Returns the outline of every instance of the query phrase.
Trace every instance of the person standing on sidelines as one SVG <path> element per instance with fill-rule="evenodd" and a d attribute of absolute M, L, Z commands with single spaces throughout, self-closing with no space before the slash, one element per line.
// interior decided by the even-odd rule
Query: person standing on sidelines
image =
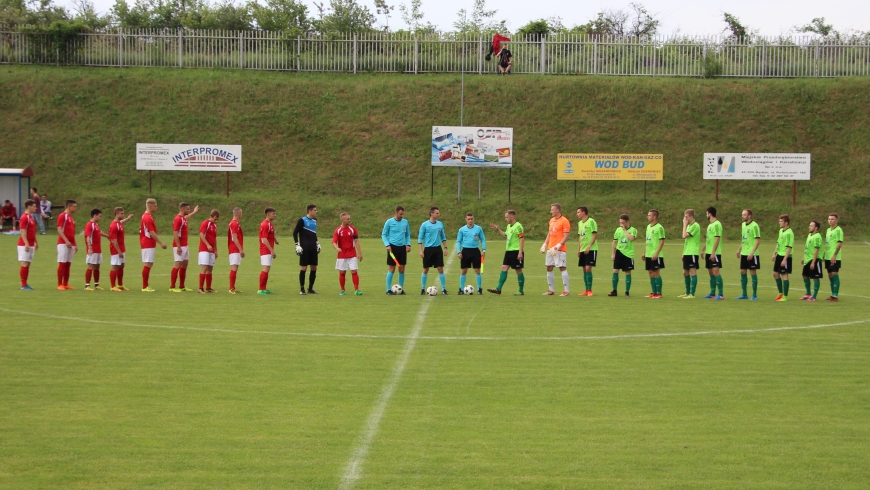
<path fill-rule="evenodd" d="M 75 236 L 75 224 L 72 214 L 77 211 L 77 203 L 73 200 L 67 200 L 65 210 L 58 215 L 57 224 L 58 238 L 57 242 L 58 282 L 57 290 L 71 290 L 76 289 L 69 285 L 70 270 L 74 255 L 77 251 Z"/>
<path fill-rule="evenodd" d="M 123 277 L 126 258 L 125 235 L 123 224 L 128 221 L 134 216 L 132 213 L 126 218 L 123 217 L 125 210 L 121 207 L 116 207 L 113 211 L 114 216 L 109 228 L 110 260 L 110 277 L 111 291 L 118 292 L 129 290 L 123 284 Z"/>
<path fill-rule="evenodd" d="M 340 216 L 341 224 L 334 232 L 332 242 L 333 248 L 337 251 L 336 269 L 339 270 L 339 282 L 341 289 L 340 295 L 345 296 L 346 274 L 347 270 L 350 269 L 355 293 L 356 296 L 363 295 L 359 288 L 358 264 L 363 258 L 359 241 L 358 229 L 351 225 L 351 218 L 348 212 L 343 212 Z"/>
<path fill-rule="evenodd" d="M 158 209 L 157 201 L 152 198 L 146 199 L 146 210 L 143 214 L 141 219 L 139 232 L 140 236 L 140 243 L 143 266 L 142 277 L 143 283 L 142 292 L 155 292 L 156 290 L 149 286 L 150 272 L 155 260 L 156 252 L 156 245 L 158 244 L 164 249 L 168 248 L 159 238 L 157 234 L 157 230 L 153 215 Z"/>
<path fill-rule="evenodd" d="M 229 294 L 235 294 L 242 293 L 236 287 L 237 271 L 245 255 L 243 246 L 244 242 L 243 233 L 240 225 L 240 221 L 242 217 L 242 209 L 238 207 L 233 209 L 233 217 L 229 224 L 228 231 L 228 255 L 230 268 L 229 277 Z"/>
<path fill-rule="evenodd" d="M 191 213 L 189 203 L 183 202 L 179 204 L 179 212 L 174 219 L 173 224 L 173 242 L 174 266 L 171 272 L 171 292 L 184 292 L 193 290 L 185 287 L 186 273 L 189 263 L 189 228 L 188 221 L 192 216 L 198 212 L 199 208 L 197 205 Z M 180 286 L 176 288 L 177 281 Z"/>
<path fill-rule="evenodd" d="M 592 283 L 593 277 L 592 268 L 596 265 L 598 248 L 597 239 L 597 222 L 588 215 L 588 208 L 584 206 L 580 206 L 577 210 L 578 224 L 578 248 L 579 266 L 583 269 L 585 288 L 584 292 L 578 294 L 578 296 L 593 296 L 592 291 Z"/>
<path fill-rule="evenodd" d="M 388 271 L 386 277 L 386 295 L 394 295 L 391 289 L 394 273 L 397 266 L 399 274 L 398 283 L 402 290 L 400 294 L 404 295 L 404 274 L 407 256 L 410 251 L 410 230 L 408 220 L 404 218 L 405 209 L 401 206 L 396 206 L 394 217 L 389 219 L 385 222 L 381 237 L 387 252 L 387 259 Z"/>
<path fill-rule="evenodd" d="M 695 213 L 693 209 L 688 209 L 684 212 L 682 237 L 684 238 L 684 246 L 682 258 L 683 264 L 683 271 L 686 293 L 678 296 L 685 299 L 694 299 L 697 286 L 697 271 L 699 263 L 700 247 L 700 226 L 695 219 Z"/>
<path fill-rule="evenodd" d="M 42 199 L 36 188 L 31 188 L 30 191 L 31 196 L 31 200 L 34 200 L 37 204 L 37 208 L 36 212 L 32 216 L 35 220 L 39 228 L 41 235 L 45 235 L 45 226 L 43 220 L 47 218 L 47 216 L 44 216 L 42 210 Z M 20 222 L 19 225 L 20 228 Z"/>
<path fill-rule="evenodd" d="M 316 233 L 317 229 L 317 206 L 310 203 L 307 207 L 307 214 L 299 219 L 294 230 L 293 235 L 297 255 L 299 256 L 300 266 L 299 280 L 300 286 L 300 295 L 306 295 L 305 284 L 305 276 L 309 265 L 311 269 L 307 294 L 318 294 L 313 288 L 316 278 L 316 274 L 318 263 L 318 255 L 321 249 Z"/>
<path fill-rule="evenodd" d="M 102 212 L 98 209 L 92 209 L 90 221 L 86 224 L 84 233 L 86 244 L 86 258 L 85 291 L 104 290 L 99 284 L 100 270 L 103 259 L 101 245 L 101 238 L 109 236 L 100 229 L 98 224 L 102 217 Z M 94 287 L 90 286 L 92 276 L 94 281 Z"/>
<path fill-rule="evenodd" d="M 760 229 L 757 223 L 753 219 L 753 213 L 751 209 L 743 209 L 741 216 L 742 221 L 741 228 L 741 246 L 736 255 L 740 262 L 740 269 L 742 294 L 734 299 L 741 300 L 757 300 L 757 289 L 758 281 L 756 273 L 760 266 L 760 261 L 756 253 L 761 241 Z M 747 294 L 747 269 L 751 276 L 753 294 L 750 298 Z"/>
<path fill-rule="evenodd" d="M 17 243 L 18 261 L 20 262 L 20 272 L 21 290 L 29 291 L 34 289 L 28 285 L 29 269 L 34 257 L 35 252 L 38 248 L 36 233 L 37 226 L 34 214 L 39 212 L 37 204 L 31 199 L 24 202 L 24 211 L 19 220 L 19 228 L 20 232 L 19 239 Z"/>
<path fill-rule="evenodd" d="M 831 296 L 825 301 L 832 302 L 838 302 L 838 297 L 840 285 L 839 271 L 841 266 L 841 250 L 844 238 L 843 230 L 838 225 L 838 216 L 835 212 L 828 215 L 829 228 L 826 232 L 824 257 L 825 261 L 825 266 L 831 285 Z"/>
<path fill-rule="evenodd" d="M 626 298 L 630 297 L 630 290 L 632 281 L 631 272 L 634 268 L 634 244 L 637 234 L 637 230 L 630 225 L 629 217 L 626 213 L 619 216 L 619 225 L 616 229 L 613 236 L 611 259 L 613 263 L 612 282 L 612 290 L 607 296 L 614 297 L 618 296 L 617 290 L 619 279 L 619 271 L 625 272 L 625 282 L 626 286 L 625 293 Z"/>
<path fill-rule="evenodd" d="M 276 258 L 275 245 L 279 243 L 275 236 L 275 232 L 273 222 L 276 218 L 277 214 L 274 208 L 268 207 L 264 210 L 265 218 L 261 224 L 259 230 L 260 254 L 262 269 L 259 279 L 259 286 L 257 294 L 262 295 L 266 295 L 273 294 L 267 287 L 269 273 L 274 259 Z"/>
<path fill-rule="evenodd" d="M 789 283 L 789 275 L 792 270 L 792 258 L 791 254 L 794 246 L 794 235 L 793 231 L 790 227 L 790 218 L 788 214 L 784 214 L 779 216 L 779 224 L 780 228 L 776 247 L 771 259 L 774 261 L 773 272 L 773 276 L 776 282 L 779 293 L 775 301 L 784 302 L 788 301 Z"/>
<path fill-rule="evenodd" d="M 209 218 L 203 221 L 199 229 L 199 235 L 200 241 L 198 253 L 198 265 L 200 266 L 199 285 L 198 292 L 201 294 L 217 292 L 212 288 L 213 270 L 214 264 L 217 257 L 217 230 L 216 223 L 220 216 L 220 212 L 214 208 L 210 213 Z"/>
<path fill-rule="evenodd" d="M 438 207 L 431 207 L 429 213 L 429 219 L 423 222 L 420 227 L 418 234 L 418 240 L 419 254 L 423 261 L 423 270 L 421 276 L 421 295 L 425 295 L 427 286 L 428 272 L 430 267 L 437 268 L 439 275 L 440 288 L 443 295 L 447 295 L 446 286 L 446 278 L 444 272 L 444 258 L 449 252 L 446 240 L 446 233 L 443 225 L 438 219 L 440 216 L 440 211 Z"/>
<path fill-rule="evenodd" d="M 806 242 L 803 260 L 803 277 L 806 293 L 800 300 L 812 302 L 816 301 L 818 292 L 820 288 L 820 280 L 822 276 L 822 268 L 821 264 L 822 260 L 819 256 L 823 242 L 819 232 L 821 225 L 819 222 L 814 220 L 809 225 L 809 233 Z M 810 279 L 813 279 L 813 293 L 810 292 Z"/>
<path fill-rule="evenodd" d="M 459 295 L 463 295 L 466 282 L 466 276 L 468 268 L 473 268 L 476 275 L 476 285 L 478 294 L 482 296 L 482 277 L 480 271 L 482 259 L 486 252 L 486 239 L 482 228 L 474 223 L 474 214 L 467 211 L 465 219 L 467 224 L 459 229 L 456 242 L 456 248 L 458 256 L 461 262 L 461 269 Z M 480 250 L 478 247 L 478 242 L 480 245 Z"/>
<path fill-rule="evenodd" d="M 711 206 L 707 208 L 706 215 L 709 221 L 706 233 L 705 250 L 705 266 L 709 273 L 710 277 L 710 293 L 703 298 L 708 299 L 720 300 L 724 299 L 724 286 L 720 271 L 722 264 L 721 258 L 722 246 L 723 230 L 721 222 L 716 217 L 717 212 L 716 208 Z M 716 293 L 718 287 L 719 294 Z"/>
<path fill-rule="evenodd" d="M 490 228 L 495 230 L 498 234 L 507 239 L 502 267 L 499 277 L 499 282 L 497 288 L 487 290 L 494 294 L 501 294 L 503 285 L 506 281 L 508 274 L 508 270 L 512 268 L 516 271 L 519 289 L 515 296 L 524 296 L 524 276 L 523 271 L 524 249 L 524 227 L 516 220 L 516 212 L 513 210 L 507 210 L 505 214 L 506 228 L 503 232 L 495 223 L 490 223 Z"/>
<path fill-rule="evenodd" d="M 658 222 L 659 210 L 652 209 L 647 213 L 648 224 L 646 230 L 646 242 L 645 251 L 641 258 L 645 261 L 645 267 L 649 274 L 652 291 L 646 298 L 658 299 L 662 299 L 662 288 L 661 269 L 665 268 L 663 257 L 660 256 L 665 240 L 665 231 L 662 225 Z"/>
<path fill-rule="evenodd" d="M 557 267 L 560 269 L 564 289 L 560 296 L 565 297 L 569 296 L 569 276 L 567 270 L 567 248 L 566 243 L 570 236 L 570 221 L 562 215 L 562 206 L 556 202 L 550 206 L 551 219 L 548 224 L 548 231 L 540 253 L 546 253 L 546 261 L 548 289 L 543 295 L 554 295 L 555 279 L 553 269 Z"/>

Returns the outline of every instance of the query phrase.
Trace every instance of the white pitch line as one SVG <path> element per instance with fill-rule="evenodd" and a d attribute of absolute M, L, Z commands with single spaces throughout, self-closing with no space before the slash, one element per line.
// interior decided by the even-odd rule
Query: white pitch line
<path fill-rule="evenodd" d="M 362 474 L 362 466 L 366 458 L 373 440 L 377 434 L 388 404 L 400 380 L 409 358 L 415 347 L 425 321 L 426 314 L 433 301 L 424 301 L 418 313 L 412 330 L 404 349 L 397 360 L 389 380 L 382 390 L 367 420 L 360 438 L 352 452 L 345 468 L 340 482 L 339 489 L 344 490 L 352 490 Z M 451 254 L 444 268 L 445 274 L 455 255 Z"/>

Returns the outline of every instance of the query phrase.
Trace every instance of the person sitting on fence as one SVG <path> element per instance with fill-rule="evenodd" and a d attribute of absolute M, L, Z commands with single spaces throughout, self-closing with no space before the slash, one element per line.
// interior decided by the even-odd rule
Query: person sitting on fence
<path fill-rule="evenodd" d="M 506 47 L 502 47 L 498 54 L 499 59 L 498 68 L 498 74 L 510 74 L 512 66 L 512 61 L 513 57 L 511 51 Z"/>

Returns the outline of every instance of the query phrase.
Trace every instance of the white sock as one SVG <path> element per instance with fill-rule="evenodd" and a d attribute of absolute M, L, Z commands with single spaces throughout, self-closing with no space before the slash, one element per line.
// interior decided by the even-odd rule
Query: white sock
<path fill-rule="evenodd" d="M 548 291 L 554 291 L 554 280 L 555 282 L 554 276 L 554 272 L 552 271 L 548 271 L 547 274 Z"/>
<path fill-rule="evenodd" d="M 567 292 L 569 291 L 569 278 L 567 270 L 566 271 L 562 271 L 562 280 L 564 288 L 564 291 Z"/>

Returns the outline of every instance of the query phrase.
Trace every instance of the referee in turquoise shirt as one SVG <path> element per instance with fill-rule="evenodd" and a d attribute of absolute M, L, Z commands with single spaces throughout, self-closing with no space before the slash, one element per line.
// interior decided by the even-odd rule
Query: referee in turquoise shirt
<path fill-rule="evenodd" d="M 464 294 L 463 290 L 466 283 L 466 275 L 468 268 L 474 268 L 476 275 L 477 293 L 482 296 L 482 277 L 480 272 L 481 262 L 481 258 L 486 252 L 486 239 L 482 228 L 474 223 L 474 214 L 469 211 L 466 215 L 466 225 L 459 229 L 457 240 L 457 250 L 458 256 L 461 260 L 461 265 L 460 288 L 458 294 Z M 480 244 L 480 249 L 478 249 L 478 241 Z"/>
<path fill-rule="evenodd" d="M 386 278 L 386 294 L 392 295 L 391 287 L 396 266 L 398 264 L 399 274 L 398 283 L 402 290 L 400 294 L 404 294 L 404 273 L 407 257 L 407 253 L 410 252 L 410 232 L 409 223 L 404 217 L 405 209 L 401 206 L 396 206 L 394 217 L 386 220 L 382 233 L 382 240 L 387 250 L 387 258 L 388 272 Z M 395 256 L 395 262 L 392 256 Z"/>
<path fill-rule="evenodd" d="M 434 267 L 438 269 L 442 295 L 446 295 L 446 281 L 444 271 L 444 258 L 448 253 L 448 247 L 446 243 L 446 233 L 443 225 L 438 219 L 440 216 L 440 211 L 438 207 L 430 207 L 430 218 L 423 222 L 420 227 L 418 234 L 418 244 L 420 251 L 420 256 L 423 260 L 423 271 L 421 275 L 421 295 L 425 295 L 429 268 Z"/>

